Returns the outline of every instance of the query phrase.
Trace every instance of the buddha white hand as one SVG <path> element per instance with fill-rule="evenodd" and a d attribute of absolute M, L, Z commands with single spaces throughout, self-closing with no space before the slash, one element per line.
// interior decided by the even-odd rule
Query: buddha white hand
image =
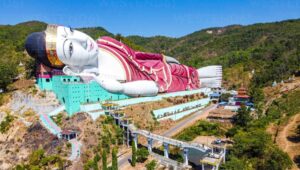
<path fill-rule="evenodd" d="M 86 71 L 78 72 L 72 70 L 68 67 L 66 66 L 63 68 L 63 72 L 67 75 L 74 76 L 87 77 L 91 77 L 103 88 L 108 91 L 112 93 L 117 93 L 124 94 L 126 95 L 135 97 L 140 96 L 153 96 L 157 95 L 158 91 L 158 87 L 154 81 L 146 80 L 142 80 L 129 82 L 125 83 L 121 83 L 112 77 L 108 75 L 102 75 L 104 74 L 96 75 L 95 73 Z"/>
<path fill-rule="evenodd" d="M 123 94 L 134 97 L 143 96 L 156 96 L 158 92 L 158 88 L 155 82 L 154 81 L 144 80 L 134 81 L 125 83 L 121 83 L 118 81 L 114 79 L 111 79 L 100 75 L 94 78 L 99 83 L 101 87 L 108 91 L 112 93 L 118 93 Z"/>

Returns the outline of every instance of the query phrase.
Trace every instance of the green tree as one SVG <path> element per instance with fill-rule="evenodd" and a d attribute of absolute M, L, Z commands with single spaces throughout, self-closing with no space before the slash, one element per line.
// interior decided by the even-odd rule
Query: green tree
<path fill-rule="evenodd" d="M 101 159 L 99 154 L 97 153 L 94 158 L 94 162 L 97 162 Z"/>
<path fill-rule="evenodd" d="M 245 107 L 247 106 L 242 105 L 240 109 L 239 109 L 237 114 L 234 118 L 234 123 L 239 126 L 244 127 L 248 125 L 252 119 L 252 118 L 250 114 L 250 108 Z"/>
<path fill-rule="evenodd" d="M 271 136 L 264 131 L 266 130 L 250 127 L 252 128 L 246 129 L 249 131 L 244 131 L 240 130 L 233 138 L 234 144 L 228 157 L 228 160 L 225 166 L 225 169 L 273 169 L 277 170 L 284 169 L 288 169 L 292 164 L 290 159 L 287 154 L 277 148 L 277 146 L 272 143 Z"/>
<path fill-rule="evenodd" d="M 152 160 L 152 161 L 146 164 L 146 166 L 147 170 L 155 170 L 157 164 L 155 160 Z"/>
<path fill-rule="evenodd" d="M 229 93 L 223 93 L 222 95 L 221 93 L 220 99 L 221 101 L 225 101 L 228 102 L 229 98 L 230 96 L 231 98 L 231 94 Z"/>
<path fill-rule="evenodd" d="M 58 169 L 63 169 L 64 165 L 67 162 L 58 155 L 45 155 L 45 151 L 43 149 L 39 149 L 34 151 L 29 155 L 29 160 L 28 164 L 24 164 L 18 165 L 14 168 L 22 170 L 23 169 L 37 170 L 40 169 L 49 169 L 50 167 L 54 167 Z"/>
<path fill-rule="evenodd" d="M 7 114 L 3 121 L 0 123 L 0 132 L 3 133 L 7 132 L 11 126 L 11 122 L 15 119 L 14 118 L 12 115 L 8 114 Z"/>
<path fill-rule="evenodd" d="M 204 135 L 208 136 L 212 135 L 217 136 L 223 135 L 225 133 L 223 129 L 221 129 L 219 124 L 211 122 L 201 120 L 197 122 L 197 123 L 190 127 L 185 129 L 177 135 L 176 136 L 177 139 L 187 141 L 191 141 L 195 138 L 200 135 Z"/>
<path fill-rule="evenodd" d="M 106 150 L 103 150 L 102 153 L 102 169 L 104 170 L 108 170 L 107 165 L 107 159 Z"/>
<path fill-rule="evenodd" d="M 13 63 L 1 62 L 0 60 L 0 89 L 7 90 L 7 86 L 11 83 L 13 82 L 13 80 L 17 75 L 17 69 L 15 64 Z"/>
<path fill-rule="evenodd" d="M 149 153 L 147 149 L 145 148 L 140 148 L 142 149 L 138 149 L 136 154 L 137 156 L 136 155 L 137 159 L 137 162 L 142 162 L 146 161 L 149 155 Z"/>
<path fill-rule="evenodd" d="M 36 72 L 36 60 L 34 60 L 34 59 L 30 57 L 28 60 L 28 61 L 25 62 L 26 76 L 27 79 L 29 79 L 35 76 Z"/>
<path fill-rule="evenodd" d="M 94 170 L 98 170 L 98 163 L 100 159 L 100 156 L 97 152 L 96 155 L 94 157 L 93 162 L 93 166 Z"/>
<path fill-rule="evenodd" d="M 251 166 L 251 164 L 245 160 L 237 158 L 233 156 L 229 157 L 230 161 L 227 161 L 226 164 L 221 165 L 221 169 L 236 170 L 251 170 L 255 169 Z"/>
<path fill-rule="evenodd" d="M 132 140 L 132 147 L 131 145 L 132 149 L 132 155 L 131 164 L 134 168 L 136 164 L 137 155 L 136 151 L 137 153 L 136 149 L 134 140 L 133 142 Z"/>
<path fill-rule="evenodd" d="M 117 148 L 113 148 L 112 153 L 112 170 L 117 170 L 118 168 L 117 152 Z"/>
<path fill-rule="evenodd" d="M 88 162 L 84 164 L 84 170 L 88 170 L 93 169 L 94 170 L 98 170 L 97 164 L 93 161 L 95 160 L 89 160 Z"/>

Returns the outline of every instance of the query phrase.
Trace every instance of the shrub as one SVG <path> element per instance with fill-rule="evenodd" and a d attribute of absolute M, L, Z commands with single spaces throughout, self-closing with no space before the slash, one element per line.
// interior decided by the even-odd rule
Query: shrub
<path fill-rule="evenodd" d="M 117 148 L 113 148 L 112 153 L 112 168 L 110 169 L 114 170 L 117 170 L 118 168 L 117 152 Z"/>
<path fill-rule="evenodd" d="M 14 119 L 14 117 L 12 115 L 8 114 L 7 114 L 3 121 L 0 123 L 0 132 L 3 133 L 7 132 L 9 129 L 11 125 L 11 123 Z"/>
<path fill-rule="evenodd" d="M 137 162 L 142 162 L 146 161 L 149 155 L 149 153 L 147 149 L 145 148 L 140 148 L 142 149 L 138 149 L 136 154 L 137 156 Z"/>
<path fill-rule="evenodd" d="M 107 157 L 106 152 L 107 151 L 103 150 L 102 155 L 102 168 L 103 170 L 107 170 L 108 169 L 107 166 Z"/>
<path fill-rule="evenodd" d="M 176 136 L 177 139 L 187 141 L 191 141 L 195 138 L 200 135 L 205 135 L 209 136 L 212 135 L 219 136 L 224 134 L 226 132 L 220 128 L 218 123 L 213 123 L 201 120 L 194 125 L 190 127 L 185 129 L 180 133 Z"/>
<path fill-rule="evenodd" d="M 147 170 L 155 170 L 157 164 L 155 160 L 152 160 L 152 161 L 146 164 L 146 166 Z"/>

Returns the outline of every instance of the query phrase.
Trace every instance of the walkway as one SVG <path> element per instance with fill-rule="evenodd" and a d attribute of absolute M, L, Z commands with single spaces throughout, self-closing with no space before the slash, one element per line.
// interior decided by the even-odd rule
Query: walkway
<path fill-rule="evenodd" d="M 276 138 L 276 142 L 279 147 L 290 156 L 291 159 L 294 160 L 295 156 L 300 155 L 300 143 L 297 141 L 300 139 L 294 138 L 292 137 L 296 135 L 295 133 L 297 126 L 300 122 L 300 113 L 299 113 L 290 118 L 290 119 L 286 125 L 279 130 L 278 135 Z M 292 169 L 296 169 L 295 170 L 299 168 L 294 162 Z"/>
<path fill-rule="evenodd" d="M 150 102 L 162 100 L 163 98 L 174 97 L 181 96 L 190 95 L 198 93 L 205 93 L 203 94 L 208 95 L 213 92 L 209 89 L 211 88 L 201 88 L 201 89 L 186 91 L 174 92 L 170 93 L 160 94 L 156 96 L 148 97 L 143 97 L 133 98 L 121 100 L 116 101 L 112 101 L 112 103 L 114 103 L 118 104 L 118 106 L 122 107 L 127 106 L 144 102 Z"/>
<path fill-rule="evenodd" d="M 79 158 L 80 158 L 80 150 L 81 144 L 77 139 L 73 139 L 68 141 L 70 142 L 72 147 L 71 151 L 71 155 L 68 159 L 72 161 L 74 161 Z"/>
<path fill-rule="evenodd" d="M 40 114 L 40 119 L 43 126 L 44 124 L 44 128 L 45 126 L 50 132 L 51 133 L 59 137 L 60 139 L 61 135 L 61 131 L 62 132 L 61 128 L 57 126 L 55 122 L 52 120 L 48 114 Z"/>
<path fill-rule="evenodd" d="M 61 106 L 51 112 L 50 111 L 50 114 L 45 114 L 45 113 L 40 114 L 40 120 L 42 125 L 51 133 L 55 135 L 59 138 L 61 138 L 61 134 L 62 130 L 61 129 L 50 117 L 50 115 L 55 115 L 64 110 L 64 106 Z M 71 143 L 71 154 L 69 158 L 68 159 L 72 161 L 77 160 L 80 156 L 80 150 L 81 144 L 76 138 L 74 139 L 67 141 Z"/>
<path fill-rule="evenodd" d="M 143 136 L 147 138 L 147 139 L 149 138 L 156 141 L 163 143 L 166 143 L 170 145 L 175 146 L 182 148 L 191 148 L 197 150 L 199 150 L 201 152 L 208 152 L 211 148 L 208 147 L 204 145 L 202 145 L 195 143 L 189 143 L 181 141 L 167 137 L 166 137 L 159 135 L 148 132 L 150 131 L 142 130 L 137 130 L 132 132 L 134 135 L 135 133 Z"/>
<path fill-rule="evenodd" d="M 173 166 L 171 167 L 175 170 L 186 169 L 186 166 L 184 164 L 174 160 L 166 158 L 166 157 L 160 155 L 153 152 L 149 153 L 156 159 L 159 160 L 159 164 L 161 164 L 165 166 L 166 166 L 166 168 L 172 169 L 168 166 Z"/>
<path fill-rule="evenodd" d="M 207 107 L 187 117 L 186 118 L 175 125 L 168 130 L 163 133 L 162 135 L 166 137 L 171 137 L 173 136 L 185 128 L 191 125 L 200 119 L 208 115 L 209 111 L 210 111 L 216 108 L 217 105 L 211 105 Z M 131 158 L 131 152 L 128 152 L 130 153 L 124 155 L 120 158 L 118 160 L 118 164 L 120 168 L 127 166 L 130 166 L 129 161 Z"/>

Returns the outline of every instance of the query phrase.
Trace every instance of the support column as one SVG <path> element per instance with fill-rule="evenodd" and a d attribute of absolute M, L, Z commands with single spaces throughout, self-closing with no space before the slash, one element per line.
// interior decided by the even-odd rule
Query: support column
<path fill-rule="evenodd" d="M 153 139 L 151 138 L 147 138 L 148 142 L 148 150 L 150 154 L 152 151 Z"/>
<path fill-rule="evenodd" d="M 127 147 L 129 147 L 129 143 L 130 141 L 129 136 L 130 138 L 129 134 L 129 130 L 127 126 L 126 129 L 127 129 L 126 132 L 127 138 L 126 136 L 127 143 Z"/>
<path fill-rule="evenodd" d="M 202 170 L 205 170 L 204 163 L 202 163 Z"/>
<path fill-rule="evenodd" d="M 135 145 L 136 150 L 137 149 L 138 141 L 138 134 L 134 133 L 132 134 Z"/>
<path fill-rule="evenodd" d="M 183 148 L 183 155 L 184 161 L 184 165 L 188 166 L 188 153 L 189 149 L 187 148 Z"/>
<path fill-rule="evenodd" d="M 120 126 L 120 120 L 118 116 L 117 119 L 117 125 Z"/>
<path fill-rule="evenodd" d="M 223 163 L 225 163 L 226 159 L 226 147 L 224 145 L 224 152 Z"/>
<path fill-rule="evenodd" d="M 169 144 L 167 143 L 163 143 L 164 149 L 164 156 L 167 158 L 169 158 Z"/>

